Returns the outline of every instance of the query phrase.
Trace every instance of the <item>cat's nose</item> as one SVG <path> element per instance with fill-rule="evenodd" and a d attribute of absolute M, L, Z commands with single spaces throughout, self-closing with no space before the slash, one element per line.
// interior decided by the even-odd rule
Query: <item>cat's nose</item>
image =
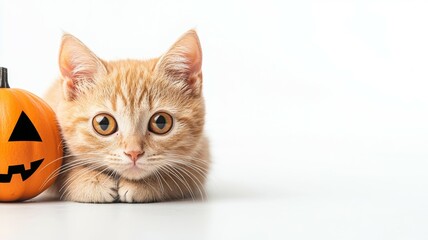
<path fill-rule="evenodd" d="M 132 161 L 136 162 L 138 158 L 144 154 L 144 151 L 139 151 L 140 150 L 136 151 L 124 151 L 124 154 L 128 156 Z"/>

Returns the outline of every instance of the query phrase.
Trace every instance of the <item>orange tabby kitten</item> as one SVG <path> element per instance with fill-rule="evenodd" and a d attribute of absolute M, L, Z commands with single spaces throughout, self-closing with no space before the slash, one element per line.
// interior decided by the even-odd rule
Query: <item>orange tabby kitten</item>
<path fill-rule="evenodd" d="M 91 52 L 82 42 L 68 34 L 63 36 L 59 60 L 61 76 L 50 89 L 45 99 L 53 108 L 57 115 L 66 149 L 67 155 L 61 171 L 54 173 L 58 176 L 57 187 L 62 199 L 80 202 L 149 202 L 192 197 L 203 197 L 204 192 L 203 188 L 210 161 L 207 140 L 203 133 L 204 119 L 204 100 L 202 94 L 202 54 L 199 40 L 195 31 L 191 30 L 186 33 L 160 58 L 143 61 L 137 60 L 104 61 Z"/>

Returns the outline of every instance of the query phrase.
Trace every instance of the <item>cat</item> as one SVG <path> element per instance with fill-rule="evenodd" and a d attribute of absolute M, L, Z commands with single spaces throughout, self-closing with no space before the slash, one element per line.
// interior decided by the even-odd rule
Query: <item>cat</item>
<path fill-rule="evenodd" d="M 152 202 L 188 198 L 205 198 L 204 186 L 210 164 L 209 143 L 204 133 L 205 107 L 202 91 L 202 52 L 198 34 L 191 29 L 175 42 L 171 48 L 159 58 L 147 60 L 128 60 L 106 61 L 99 58 L 79 40 L 70 34 L 63 34 L 59 57 L 60 77 L 48 90 L 45 99 L 57 115 L 65 148 L 64 161 L 60 170 L 52 174 L 51 178 L 58 176 L 55 186 L 58 195 L 62 200 L 93 203 L 128 202 Z"/>

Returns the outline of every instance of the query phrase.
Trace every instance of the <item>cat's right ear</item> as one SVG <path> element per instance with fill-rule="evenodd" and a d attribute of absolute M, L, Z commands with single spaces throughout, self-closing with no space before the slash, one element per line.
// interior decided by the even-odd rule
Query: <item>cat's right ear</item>
<path fill-rule="evenodd" d="M 67 100 L 72 100 L 76 98 L 80 92 L 89 87 L 94 81 L 96 77 L 107 73 L 106 67 L 99 58 L 86 47 L 80 40 L 69 34 L 64 34 L 62 38 L 62 42 L 60 50 L 59 60 L 59 64 L 63 82 L 62 81 L 64 95 Z"/>

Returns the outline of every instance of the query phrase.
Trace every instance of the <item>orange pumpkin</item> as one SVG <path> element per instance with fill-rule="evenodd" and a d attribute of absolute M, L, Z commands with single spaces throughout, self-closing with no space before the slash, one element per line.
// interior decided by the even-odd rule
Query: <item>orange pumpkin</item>
<path fill-rule="evenodd" d="M 61 167 L 63 152 L 63 148 L 55 114 L 51 108 L 41 99 L 35 95 L 25 90 L 10 88 L 7 81 L 7 70 L 4 68 L 0 68 L 1 81 L 0 84 L 0 201 L 21 201 L 33 198 L 50 186 L 54 181 L 56 177 L 50 178 Z"/>

